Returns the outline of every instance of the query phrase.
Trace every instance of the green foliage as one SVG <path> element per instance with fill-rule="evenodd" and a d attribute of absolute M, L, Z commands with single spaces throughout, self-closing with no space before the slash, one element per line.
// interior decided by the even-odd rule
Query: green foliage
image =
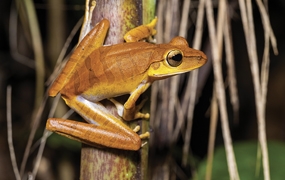
<path fill-rule="evenodd" d="M 234 144 L 234 150 L 236 158 L 238 169 L 239 174 L 241 180 L 264 180 L 263 174 L 261 157 L 260 159 L 257 155 L 258 151 L 258 146 L 257 142 L 251 142 L 242 142 Z M 279 180 L 284 179 L 285 175 L 284 166 L 285 168 L 285 158 L 284 154 L 285 150 L 285 143 L 279 142 L 268 142 L 268 146 L 269 156 L 270 165 L 271 179 L 275 180 Z M 213 161 L 212 178 L 214 180 L 218 179 L 221 180 L 230 180 L 229 176 L 226 158 L 225 151 L 224 147 L 218 147 L 215 152 Z M 201 180 L 205 180 L 206 168 L 206 159 L 200 163 L 197 175 L 194 179 Z"/>
<path fill-rule="evenodd" d="M 55 149 L 61 148 L 65 148 L 70 150 L 79 151 L 81 147 L 81 143 L 77 141 L 64 137 L 55 133 L 53 133 L 48 139 L 47 141 L 47 145 L 52 148 Z"/>

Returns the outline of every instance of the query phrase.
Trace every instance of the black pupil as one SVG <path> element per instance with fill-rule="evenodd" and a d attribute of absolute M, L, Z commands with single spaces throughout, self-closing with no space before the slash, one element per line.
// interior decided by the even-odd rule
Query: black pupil
<path fill-rule="evenodd" d="M 182 54 L 177 54 L 173 56 L 172 57 L 171 59 L 175 61 L 181 61 L 182 59 Z"/>

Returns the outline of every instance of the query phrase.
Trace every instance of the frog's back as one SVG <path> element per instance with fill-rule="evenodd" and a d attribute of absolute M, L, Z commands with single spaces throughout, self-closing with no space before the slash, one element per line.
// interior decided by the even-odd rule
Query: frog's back
<path fill-rule="evenodd" d="M 138 86 L 143 79 L 144 78 L 144 74 L 150 65 L 151 61 L 151 57 L 155 52 L 157 45 L 143 42 L 137 42 L 135 43 L 127 43 L 119 44 L 111 46 L 104 46 L 97 49 L 90 54 L 85 60 L 82 64 L 75 69 L 74 73 L 69 81 L 63 88 L 60 92 L 64 95 L 70 94 L 75 95 L 90 94 L 103 96 L 102 99 L 108 96 L 114 96 L 128 93 Z"/>

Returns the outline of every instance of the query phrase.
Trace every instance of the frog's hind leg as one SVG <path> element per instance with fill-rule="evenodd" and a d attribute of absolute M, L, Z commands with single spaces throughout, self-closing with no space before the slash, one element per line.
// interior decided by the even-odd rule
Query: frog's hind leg
<path fill-rule="evenodd" d="M 141 139 L 139 135 L 124 124 L 121 120 L 110 113 L 106 110 L 104 106 L 99 103 L 94 103 L 87 100 L 81 96 L 79 96 L 72 98 L 64 98 L 67 104 L 81 115 L 90 124 L 86 123 L 68 120 L 57 118 L 52 118 L 48 119 L 46 127 L 49 130 L 77 140 L 90 145 L 99 146 L 97 145 L 108 147 L 120 149 L 133 150 L 138 150 L 141 146 Z"/>
<path fill-rule="evenodd" d="M 76 121 L 57 118 L 49 118 L 47 122 L 46 129 L 67 137 L 95 147 L 107 147 L 120 149 L 131 150 L 138 150 L 141 146 L 141 140 L 140 138 L 136 133 L 134 137 L 130 136 L 123 135 L 118 132 L 110 131 L 110 128 L 102 126 L 99 126 L 95 124 L 90 124 Z"/>

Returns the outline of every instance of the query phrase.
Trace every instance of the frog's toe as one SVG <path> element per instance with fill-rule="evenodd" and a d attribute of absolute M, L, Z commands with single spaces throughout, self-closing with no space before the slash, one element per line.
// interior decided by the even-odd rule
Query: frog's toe
<path fill-rule="evenodd" d="M 145 119 L 149 119 L 150 115 L 149 113 L 144 113 L 140 112 L 140 111 L 144 105 L 147 100 L 147 98 L 144 98 L 140 103 L 130 108 L 128 108 L 124 107 L 123 111 L 122 116 L 123 119 L 128 121 L 137 119 L 141 119 L 141 118 Z"/>
<path fill-rule="evenodd" d="M 144 98 L 137 106 L 136 104 L 135 111 L 135 117 L 133 118 L 138 119 L 140 118 L 149 119 L 150 115 L 149 113 L 143 113 L 139 111 L 141 110 L 148 99 L 149 98 Z"/>
<path fill-rule="evenodd" d="M 138 125 L 132 130 L 137 133 L 140 129 L 140 126 Z"/>
<path fill-rule="evenodd" d="M 150 137 L 150 133 L 149 132 L 145 132 L 145 133 L 139 135 L 140 139 L 149 139 Z"/>
<path fill-rule="evenodd" d="M 149 113 L 145 113 L 137 112 L 135 115 L 135 119 L 141 119 L 139 118 L 148 119 L 150 118 L 150 114 Z"/>

